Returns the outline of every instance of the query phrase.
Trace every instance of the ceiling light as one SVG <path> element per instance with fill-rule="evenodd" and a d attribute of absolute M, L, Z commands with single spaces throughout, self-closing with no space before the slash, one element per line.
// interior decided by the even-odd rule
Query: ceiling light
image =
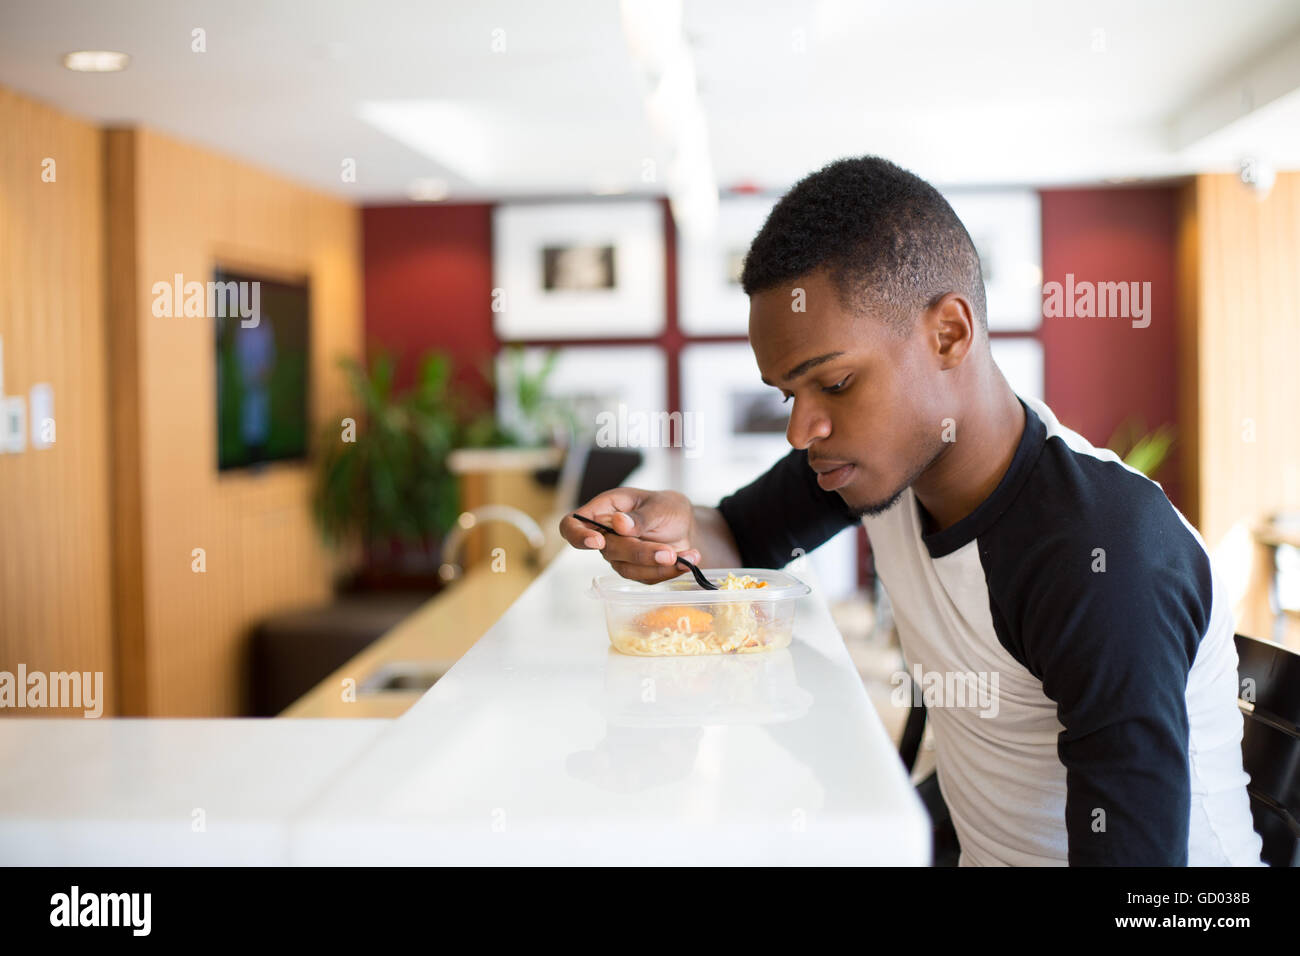
<path fill-rule="evenodd" d="M 419 202 L 438 202 L 447 198 L 449 191 L 448 183 L 444 180 L 435 178 L 421 178 L 412 181 L 408 187 L 408 196 L 411 200 Z"/>
<path fill-rule="evenodd" d="M 681 0 L 621 0 L 621 17 L 626 42 L 633 59 L 652 76 L 660 73 L 675 54 L 676 48 L 681 42 L 683 7 Z"/>
<path fill-rule="evenodd" d="M 131 58 L 128 54 L 114 51 L 92 50 L 72 52 L 64 55 L 62 63 L 68 69 L 79 72 L 114 72 L 124 70 L 129 64 Z"/>
<path fill-rule="evenodd" d="M 500 180 L 506 173 L 508 119 L 481 107 L 436 101 L 415 100 L 371 102 L 360 104 L 357 116 L 385 134 L 433 161 L 437 166 L 472 184 Z"/>

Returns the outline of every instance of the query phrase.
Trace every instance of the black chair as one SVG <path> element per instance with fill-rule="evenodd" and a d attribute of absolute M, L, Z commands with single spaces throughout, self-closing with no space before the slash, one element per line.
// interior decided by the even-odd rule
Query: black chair
<path fill-rule="evenodd" d="M 557 510 L 562 514 L 571 512 L 604 491 L 620 486 L 644 461 L 644 453 L 634 448 L 629 449 L 595 446 L 589 443 L 575 441 L 566 454 L 562 467 L 545 475 L 539 472 L 533 476 L 540 482 L 556 487 Z"/>
<path fill-rule="evenodd" d="M 644 457 L 641 451 L 634 449 L 591 447 L 587 452 L 576 498 L 579 506 L 602 492 L 619 486 L 643 463 Z"/>
<path fill-rule="evenodd" d="M 1278 644 L 1237 634 L 1235 640 L 1239 661 L 1239 704 L 1244 714 L 1243 765 L 1251 779 L 1247 788 L 1255 828 L 1263 840 L 1262 860 L 1272 866 L 1300 867 L 1300 655 Z"/>

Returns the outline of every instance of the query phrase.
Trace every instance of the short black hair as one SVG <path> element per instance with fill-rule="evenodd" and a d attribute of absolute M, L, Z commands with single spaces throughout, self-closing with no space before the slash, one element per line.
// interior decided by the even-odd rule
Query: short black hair
<path fill-rule="evenodd" d="M 774 207 L 746 254 L 741 279 L 742 289 L 749 295 L 775 288 L 822 268 L 826 269 L 845 309 L 858 309 L 867 304 L 876 306 L 895 330 L 906 331 L 917 313 L 951 291 L 967 296 L 978 324 L 987 331 L 985 292 L 978 254 L 967 231 L 945 198 L 925 180 L 881 157 L 865 156 L 834 161 L 799 181 Z"/>

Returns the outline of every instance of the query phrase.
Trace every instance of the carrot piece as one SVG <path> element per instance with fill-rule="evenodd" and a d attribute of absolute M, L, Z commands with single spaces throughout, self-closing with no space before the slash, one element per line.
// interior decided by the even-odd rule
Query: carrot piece
<path fill-rule="evenodd" d="M 713 620 L 713 615 L 700 609 L 686 606 L 669 606 L 660 607 L 644 613 L 636 621 L 641 627 L 654 630 L 669 628 L 694 633 L 710 630 Z"/>

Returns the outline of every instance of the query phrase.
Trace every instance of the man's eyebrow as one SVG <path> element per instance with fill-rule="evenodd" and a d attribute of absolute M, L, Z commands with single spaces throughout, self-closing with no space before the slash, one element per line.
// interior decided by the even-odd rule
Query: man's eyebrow
<path fill-rule="evenodd" d="M 811 358 L 801 363 L 786 373 L 782 380 L 788 382 L 804 374 L 814 368 L 846 353 L 842 351 L 836 351 Z M 776 387 L 765 378 L 760 378 L 763 384 Z"/>

